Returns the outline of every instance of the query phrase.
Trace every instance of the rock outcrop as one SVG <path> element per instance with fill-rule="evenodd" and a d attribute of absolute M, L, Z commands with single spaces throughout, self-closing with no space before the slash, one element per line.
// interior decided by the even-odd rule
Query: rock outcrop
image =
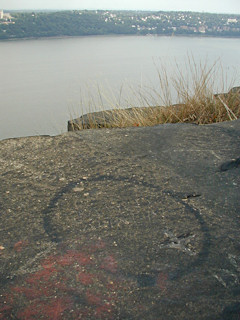
<path fill-rule="evenodd" d="M 158 106 L 154 106 L 152 107 L 130 108 L 124 109 L 124 116 L 121 112 L 121 109 L 116 109 L 104 111 L 94 112 L 85 114 L 77 118 L 68 121 L 67 130 L 70 131 L 76 131 L 84 129 L 95 128 L 106 128 L 111 127 L 112 123 L 117 122 L 121 123 L 121 117 L 131 117 L 135 115 L 137 110 L 141 110 L 141 116 L 144 116 L 145 112 L 147 117 L 149 114 L 149 110 L 156 112 L 155 111 L 164 107 Z M 217 99 L 222 99 L 223 104 L 225 99 L 232 104 L 240 104 L 240 87 L 234 87 L 227 93 L 221 93 L 213 95 Z M 184 106 L 181 104 L 176 104 L 171 107 L 175 107 L 177 112 L 177 106 Z M 228 108 L 227 104 L 225 108 Z"/>
<path fill-rule="evenodd" d="M 121 112 L 121 109 L 116 109 L 96 112 L 90 113 L 85 114 L 78 118 L 71 120 L 68 121 L 68 131 L 76 131 L 84 129 L 89 129 L 93 127 L 98 128 L 106 128 L 110 127 L 112 123 L 117 121 L 121 121 L 121 117 L 129 117 L 133 116 L 136 112 L 136 110 L 140 109 L 143 115 L 149 111 L 150 109 L 153 110 L 159 109 L 162 107 L 156 106 L 154 107 L 131 108 L 124 109 L 124 116 Z"/>
<path fill-rule="evenodd" d="M 240 187 L 240 120 L 230 122 L 201 126 L 186 124 L 168 124 L 151 127 L 93 130 L 71 132 L 54 137 L 44 136 L 13 139 L 0 141 L 0 259 L 0 319 L 138 319 L 159 320 L 238 319 L 240 315 L 240 240 L 239 219 L 240 205 L 239 201 Z"/>

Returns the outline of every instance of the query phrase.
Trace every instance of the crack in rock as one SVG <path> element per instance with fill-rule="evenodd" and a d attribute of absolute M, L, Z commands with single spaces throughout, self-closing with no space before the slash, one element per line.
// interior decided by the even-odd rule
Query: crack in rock
<path fill-rule="evenodd" d="M 193 250 L 188 247 L 188 246 L 190 243 L 191 239 L 195 238 L 195 235 L 189 234 L 191 233 L 184 234 L 177 236 L 170 231 L 165 231 L 164 234 L 168 239 L 166 240 L 164 244 L 160 244 L 160 248 L 170 248 L 180 250 L 187 253 L 192 256 L 197 254 Z"/>

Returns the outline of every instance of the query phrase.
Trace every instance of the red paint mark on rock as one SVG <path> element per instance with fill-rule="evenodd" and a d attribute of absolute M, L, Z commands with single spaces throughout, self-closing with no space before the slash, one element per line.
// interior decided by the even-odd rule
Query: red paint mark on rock
<path fill-rule="evenodd" d="M 86 254 L 85 253 L 72 250 L 68 250 L 65 255 L 56 257 L 56 263 L 59 265 L 64 266 L 69 266 L 76 262 L 81 265 L 84 266 L 91 264 L 92 262 L 91 256 Z"/>
<path fill-rule="evenodd" d="M 34 288 L 22 287 L 16 287 L 12 288 L 12 291 L 18 294 L 24 294 L 27 298 L 33 300 L 31 299 L 35 299 L 38 298 L 42 296 L 42 292 L 40 290 L 32 289 Z"/>
<path fill-rule="evenodd" d="M 5 299 L 5 304 L 9 306 L 6 310 L 0 307 L 0 319 L 17 318 L 21 320 L 49 319 L 53 320 L 68 319 L 114 319 L 114 315 L 119 297 L 127 290 L 123 282 L 116 273 L 118 269 L 117 261 L 113 255 L 109 254 L 106 243 L 100 240 L 87 246 L 81 246 L 78 251 L 75 244 L 74 249 L 69 250 L 66 243 L 64 252 L 58 252 L 43 259 L 36 265 L 38 271 L 16 279 L 15 286 L 11 285 L 8 289 L 8 298 Z M 104 258 L 103 253 L 106 254 Z"/>
<path fill-rule="evenodd" d="M 156 283 L 157 287 L 161 289 L 163 291 L 167 290 L 167 283 L 168 275 L 166 273 L 162 272 L 161 271 L 158 275 Z"/>
<path fill-rule="evenodd" d="M 26 279 L 27 283 L 31 284 L 35 284 L 37 285 L 40 281 L 43 282 L 49 281 L 52 275 L 57 272 L 57 269 L 53 268 L 46 268 L 37 272 L 33 274 L 32 274 Z"/>
<path fill-rule="evenodd" d="M 94 275 L 86 272 L 80 272 L 77 276 L 77 280 L 79 281 L 84 285 L 88 285 L 93 283 Z"/>
<path fill-rule="evenodd" d="M 19 241 L 15 243 L 13 248 L 14 248 L 15 251 L 18 252 L 22 251 L 23 248 L 27 246 L 28 246 L 29 242 L 26 240 L 27 241 L 23 240 L 22 240 L 20 241 Z"/>
<path fill-rule="evenodd" d="M 91 310 L 89 310 L 85 308 L 78 308 L 78 310 L 74 310 L 71 314 L 71 319 L 77 320 L 92 319 L 92 315 Z"/>
<path fill-rule="evenodd" d="M 23 310 L 17 313 L 17 318 L 23 320 L 28 320 L 37 319 L 40 314 L 42 313 L 39 313 L 41 309 L 41 308 L 39 307 L 43 305 L 39 303 L 33 303 L 35 304 L 31 304 L 28 306 Z"/>
<path fill-rule="evenodd" d="M 0 319 L 7 319 L 11 317 L 8 317 L 8 314 L 11 312 L 12 308 L 11 306 L 7 305 L 6 305 L 1 308 L 0 309 Z"/>
<path fill-rule="evenodd" d="M 107 303 L 104 304 L 96 308 L 96 313 L 95 311 L 96 319 L 113 319 L 113 309 L 111 304 Z"/>
<path fill-rule="evenodd" d="M 84 266 L 91 265 L 92 263 L 92 258 L 91 256 L 81 252 L 76 252 L 75 257 L 76 261 L 82 266 Z"/>
<path fill-rule="evenodd" d="M 47 319 L 54 320 L 62 319 L 62 314 L 65 310 L 70 309 L 72 305 L 72 301 L 67 297 L 63 298 L 58 298 L 54 299 L 49 303 L 51 304 L 46 305 L 45 310 L 44 308 L 43 312 L 47 318 Z"/>
<path fill-rule="evenodd" d="M 112 255 L 108 255 L 110 256 L 105 257 L 102 264 L 101 263 L 101 268 L 107 271 L 109 271 L 113 273 L 116 273 L 118 268 L 117 262 L 113 256 Z"/>
<path fill-rule="evenodd" d="M 91 305 L 100 305 L 102 301 L 99 295 L 94 294 L 89 290 L 87 290 L 86 295 L 86 299 L 88 304 Z"/>
<path fill-rule="evenodd" d="M 63 267 L 72 265 L 75 261 L 74 255 L 75 254 L 67 252 L 69 253 L 64 254 L 66 255 L 56 257 L 56 263 L 61 266 Z"/>
<path fill-rule="evenodd" d="M 46 259 L 45 259 L 41 262 L 41 266 L 45 269 L 47 269 L 52 268 L 56 266 L 56 256 L 53 255 L 51 256 Z"/>
<path fill-rule="evenodd" d="M 95 246 L 96 249 L 104 249 L 106 247 L 106 243 L 102 240 L 99 239 L 96 243 Z"/>

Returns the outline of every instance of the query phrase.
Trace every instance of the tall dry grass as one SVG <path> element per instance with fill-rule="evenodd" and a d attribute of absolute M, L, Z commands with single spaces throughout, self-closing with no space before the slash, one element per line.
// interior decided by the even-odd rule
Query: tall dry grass
<path fill-rule="evenodd" d="M 83 116 L 73 126 L 73 130 L 79 130 L 87 128 L 93 128 L 106 127 L 111 128 L 137 126 L 152 126 L 165 123 L 195 123 L 200 125 L 232 120 L 234 120 L 240 117 L 240 90 L 230 90 L 232 87 L 232 81 L 226 89 L 226 77 L 223 73 L 219 60 L 209 67 L 206 60 L 204 63 L 196 63 L 193 57 L 188 57 L 186 64 L 182 67 L 175 63 L 174 74 L 170 75 L 166 66 L 156 67 L 159 83 L 158 89 L 151 86 L 141 87 L 139 90 L 133 89 L 132 93 L 135 103 L 144 107 L 137 107 L 132 103 L 127 102 L 128 108 L 122 108 L 121 104 L 122 96 L 122 87 L 118 99 L 113 94 L 112 99 L 98 87 L 97 90 L 100 104 L 103 105 L 103 98 L 109 102 L 110 110 L 94 113 L 93 109 Z M 91 98 L 89 106 L 95 106 L 95 111 L 100 109 Z M 216 89 L 216 82 L 221 82 L 221 88 Z M 216 90 L 221 93 L 215 95 Z M 174 98 L 178 102 L 174 104 Z"/>

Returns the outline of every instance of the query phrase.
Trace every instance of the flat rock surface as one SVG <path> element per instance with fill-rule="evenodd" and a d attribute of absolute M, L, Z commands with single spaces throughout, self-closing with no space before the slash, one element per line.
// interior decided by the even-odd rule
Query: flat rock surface
<path fill-rule="evenodd" d="M 87 130 L 67 133 L 56 137 L 44 136 L 21 138 L 0 141 L 0 303 L 0 319 L 136 319 L 143 320 L 204 319 L 215 320 L 240 318 L 240 230 L 239 226 L 240 196 L 240 120 L 204 126 L 186 124 L 170 124 L 141 128 Z"/>

